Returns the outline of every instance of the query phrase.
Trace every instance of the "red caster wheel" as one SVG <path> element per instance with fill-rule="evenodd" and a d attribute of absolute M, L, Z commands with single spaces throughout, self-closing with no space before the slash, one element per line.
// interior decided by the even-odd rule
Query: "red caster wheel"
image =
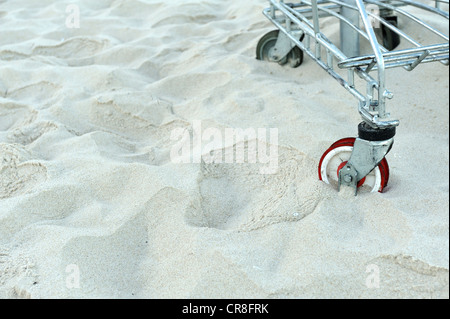
<path fill-rule="evenodd" d="M 345 138 L 334 143 L 323 155 L 320 161 L 318 171 L 320 180 L 337 187 L 339 183 L 339 172 L 347 163 L 352 153 L 354 144 L 356 139 L 354 138 Z M 358 183 L 358 189 L 366 189 L 371 192 L 382 192 L 388 184 L 389 178 L 389 167 L 386 159 L 384 158 L 377 167 Z"/>

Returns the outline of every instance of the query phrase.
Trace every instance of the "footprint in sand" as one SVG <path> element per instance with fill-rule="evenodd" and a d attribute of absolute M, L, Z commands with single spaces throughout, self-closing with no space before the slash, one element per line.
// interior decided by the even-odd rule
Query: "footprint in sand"
<path fill-rule="evenodd" d="M 50 122 L 41 122 L 39 123 L 34 123 L 17 128 L 11 131 L 7 136 L 8 140 L 12 143 L 15 143 L 24 145 L 28 145 L 32 143 L 37 140 L 46 133 L 56 129 L 59 127 L 55 124 Z"/>
<path fill-rule="evenodd" d="M 32 123 L 36 119 L 37 113 L 36 111 L 32 110 L 27 106 L 22 104 L 8 102 L 6 103 L 2 103 L 0 109 L 0 132 L 9 130 L 13 129 L 17 126 L 18 127 Z"/>
<path fill-rule="evenodd" d="M 107 130 L 122 134 L 130 137 L 142 139 L 160 139 L 158 131 L 160 127 L 176 119 L 173 113 L 172 104 L 142 92 L 136 93 L 114 94 L 98 96 L 94 99 L 95 107 L 90 110 L 89 118 L 90 122 Z"/>
<path fill-rule="evenodd" d="M 92 39 L 84 38 L 74 38 L 62 42 L 62 43 L 52 46 L 37 46 L 33 51 L 33 55 L 53 56 L 58 58 L 65 59 L 77 59 L 81 58 L 90 57 L 101 51 L 107 44 L 106 40 L 101 41 Z"/>
<path fill-rule="evenodd" d="M 368 262 L 367 267 L 371 266 L 371 269 L 378 269 L 380 277 L 379 286 L 383 288 L 378 290 L 379 292 L 392 297 L 405 298 L 405 296 L 409 298 L 440 299 L 449 299 L 449 270 L 445 268 L 432 265 L 408 255 L 398 254 L 400 255 L 382 255 Z M 374 297 L 369 293 L 377 293 L 377 291 L 368 289 L 362 297 Z"/>
<path fill-rule="evenodd" d="M 40 82 L 29 84 L 16 89 L 12 89 L 8 91 L 8 98 L 18 101 L 25 101 L 30 102 L 34 104 L 39 103 L 39 104 L 58 95 L 58 93 L 61 88 L 59 85 L 46 81 L 40 81 Z"/>
<path fill-rule="evenodd" d="M 41 136 L 50 131 L 59 128 L 56 124 L 49 122 L 36 122 L 37 115 L 37 111 L 31 109 L 25 105 L 14 103 L 4 103 L 0 109 L 0 132 L 6 132 L 7 141 L 12 144 L 16 144 L 29 145 L 41 137 Z"/>
<path fill-rule="evenodd" d="M 8 61 L 19 60 L 25 59 L 29 57 L 28 55 L 21 53 L 9 50 L 4 50 L 0 51 L 0 60 Z"/>
<path fill-rule="evenodd" d="M 200 14 L 193 16 L 188 15 L 184 14 L 179 14 L 168 17 L 166 17 L 156 22 L 152 27 L 155 28 L 166 26 L 175 25 L 179 25 L 194 24 L 203 25 L 213 21 L 217 21 L 217 16 L 206 14 Z"/>
<path fill-rule="evenodd" d="M 189 225 L 197 227 L 206 227 L 227 230 L 250 231 L 260 229 L 275 224 L 286 222 L 296 222 L 313 213 L 320 201 L 320 187 L 310 187 L 316 183 L 307 180 L 315 179 L 314 172 L 304 167 L 308 165 L 304 155 L 293 149 L 279 147 L 279 168 L 277 173 L 272 175 L 261 175 L 259 164 L 201 164 L 201 172 L 199 178 L 198 198 L 193 201 L 185 216 L 186 221 Z"/>
<path fill-rule="evenodd" d="M 37 277 L 34 271 L 34 265 L 29 258 L 17 254 L 13 256 L 8 249 L 0 246 L 0 299 L 6 298 L 11 299 L 29 299 L 32 297 L 28 287 L 38 283 Z"/>
<path fill-rule="evenodd" d="M 23 194 L 29 191 L 39 184 L 45 181 L 47 177 L 47 170 L 45 166 L 37 162 L 30 162 L 31 157 L 26 150 L 18 145 L 6 144 L 0 144 L 0 199 L 7 198 Z"/>

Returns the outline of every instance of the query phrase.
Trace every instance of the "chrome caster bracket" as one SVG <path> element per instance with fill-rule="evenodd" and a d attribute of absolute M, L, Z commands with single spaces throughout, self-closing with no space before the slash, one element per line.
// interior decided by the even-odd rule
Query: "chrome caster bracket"
<path fill-rule="evenodd" d="M 394 137 L 384 141 L 370 141 L 358 138 L 355 141 L 352 153 L 350 158 L 346 165 L 339 171 L 339 180 L 338 189 L 340 190 L 342 186 L 350 187 L 354 189 L 356 197 L 358 188 L 358 183 L 377 167 L 393 147 Z"/>
<path fill-rule="evenodd" d="M 295 46 L 295 45 L 292 41 L 285 33 L 281 32 L 279 32 L 278 37 L 276 43 L 274 47 L 270 49 L 269 54 L 269 60 L 272 62 L 279 62 L 286 58 L 287 56 L 292 50 Z"/>

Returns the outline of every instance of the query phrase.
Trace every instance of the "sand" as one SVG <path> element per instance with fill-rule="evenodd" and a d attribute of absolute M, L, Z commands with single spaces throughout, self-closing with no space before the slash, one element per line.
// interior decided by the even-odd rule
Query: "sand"
<path fill-rule="evenodd" d="M 80 28 L 67 28 L 67 3 L 51 1 L 0 0 L 0 298 L 449 298 L 449 123 L 448 68 L 438 63 L 421 65 L 411 73 L 397 69 L 388 71 L 387 82 L 395 97 L 387 106 L 392 115 L 401 121 L 394 148 L 387 158 L 391 168 L 390 183 L 384 194 L 361 192 L 357 197 L 338 191 L 318 180 L 317 167 L 321 155 L 336 139 L 356 135 L 359 119 L 356 100 L 308 57 L 298 70 L 254 59 L 257 41 L 273 27 L 261 13 L 268 1 L 174 0 L 130 0 L 70 1 L 80 7 Z M 177 128 L 192 130 L 194 121 L 223 133 L 226 128 L 278 128 L 278 142 L 267 139 L 267 147 L 279 144 L 276 174 L 261 174 L 261 163 L 174 163 L 170 155 L 176 142 L 170 136 Z M 421 28 L 405 23 L 407 31 L 427 40 Z M 336 25 L 330 18 L 323 26 L 338 35 Z"/>

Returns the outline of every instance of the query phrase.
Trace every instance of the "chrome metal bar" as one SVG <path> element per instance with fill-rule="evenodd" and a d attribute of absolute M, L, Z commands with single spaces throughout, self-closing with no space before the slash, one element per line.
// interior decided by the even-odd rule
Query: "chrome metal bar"
<path fill-rule="evenodd" d="M 427 49 L 420 57 L 416 59 L 416 61 L 409 66 L 410 70 L 412 70 L 418 66 L 418 64 L 422 62 L 426 57 L 430 55 L 430 53 Z"/>
<path fill-rule="evenodd" d="M 427 5 L 426 4 L 411 0 L 399 0 L 402 2 L 408 5 L 414 6 L 422 9 L 436 14 L 446 18 L 448 19 L 449 17 L 449 13 L 431 6 Z M 443 1 L 440 1 L 448 4 L 448 0 L 447 2 Z"/>
<path fill-rule="evenodd" d="M 330 15 L 335 17 L 341 20 L 341 24 L 346 23 L 348 27 L 352 28 L 356 32 L 357 32 L 366 39 L 370 41 L 368 35 L 360 29 L 349 20 L 345 17 L 325 7 L 319 6 L 319 12 L 320 10 L 324 11 Z M 399 29 L 395 27 L 384 19 L 372 13 L 368 12 L 368 15 L 374 18 L 391 30 L 397 33 L 409 42 L 418 47 L 422 45 Z M 387 49 L 380 45 L 380 49 L 384 52 L 388 51 Z M 308 1 L 304 0 L 302 2 L 308 4 Z M 356 7 L 351 10 L 357 10 Z M 341 48 L 342 50 L 342 45 Z"/>
<path fill-rule="evenodd" d="M 323 11 L 327 13 L 331 16 L 335 17 L 341 21 L 341 23 L 347 24 L 347 26 L 356 32 L 361 36 L 368 40 L 369 40 L 369 37 L 366 32 L 365 32 L 351 21 L 342 15 L 333 11 L 328 9 L 328 8 L 322 6 L 318 6 L 319 12 Z M 346 56 L 350 56 L 347 54 L 345 54 L 344 50 L 342 50 L 342 44 L 341 45 L 341 49 Z M 310 3 L 306 0 L 302 1 L 307 4 Z M 383 47 L 382 48 L 383 51 L 389 51 Z"/>
<path fill-rule="evenodd" d="M 384 53 L 383 55 L 386 61 L 392 62 L 393 61 L 399 61 L 403 59 L 416 58 L 420 56 L 424 51 L 429 51 L 431 55 L 441 55 L 447 53 L 448 55 L 449 48 L 449 44 L 442 44 L 440 45 L 433 45 L 410 49 L 401 50 Z M 373 55 L 362 56 L 348 59 L 337 64 L 341 69 L 348 68 L 364 66 L 370 64 L 372 60 L 377 58 Z"/>
<path fill-rule="evenodd" d="M 316 35 L 316 47 L 315 45 L 316 51 L 316 58 L 321 59 L 321 48 L 320 44 L 317 40 L 317 36 L 320 34 L 320 29 L 318 11 L 317 4 L 317 0 L 312 0 L 312 9 L 313 17 L 314 31 Z"/>
<path fill-rule="evenodd" d="M 418 18 L 406 11 L 398 8 L 400 5 L 394 5 L 383 1 L 369 0 L 364 0 L 364 2 L 377 5 L 384 8 L 397 12 L 409 18 L 427 29 L 441 37 L 447 41 L 449 40 L 448 36 L 437 30 Z M 397 0 L 405 5 L 411 5 L 435 13 L 439 12 L 440 15 L 447 19 L 449 19 L 448 13 L 434 8 L 429 6 L 418 3 L 414 1 L 408 0 Z M 375 15 L 367 13 L 372 17 L 381 21 L 385 25 L 392 30 L 396 32 L 400 35 L 406 39 L 410 39 L 410 37 L 402 32 L 398 29 L 393 27 L 392 25 L 388 26 L 386 22 Z M 357 11 L 359 9 L 357 7 L 349 5 L 348 3 L 343 2 L 343 0 L 327 0 L 330 2 L 339 5 L 348 9 Z"/>
<path fill-rule="evenodd" d="M 385 69 L 384 58 L 383 56 L 375 34 L 364 5 L 363 0 L 355 0 L 358 7 L 365 29 L 369 36 L 372 49 L 374 53 L 378 69 L 378 90 L 379 94 L 378 99 L 378 114 L 380 118 L 385 118 L 387 114 L 386 113 L 386 109 L 385 102 L 388 92 L 385 86 Z"/>
<path fill-rule="evenodd" d="M 344 87 L 351 94 L 361 102 L 366 103 L 366 97 L 357 90 L 353 86 L 349 85 L 347 81 L 343 78 L 336 72 L 332 70 L 320 59 L 316 58 L 315 54 L 300 41 L 290 34 L 286 32 L 281 23 L 275 19 L 271 19 L 270 13 L 269 13 L 264 9 L 263 13 L 273 24 L 283 32 L 301 49 L 313 60 Z M 310 29 L 308 33 L 307 37 L 314 37 L 314 31 Z M 296 17 L 292 16 L 291 19 L 296 23 L 302 23 Z M 370 79 L 370 76 L 364 74 L 359 75 L 366 80 Z M 362 73 L 361 69 L 355 68 L 356 72 Z M 305 26 L 307 24 L 302 24 Z"/>
<path fill-rule="evenodd" d="M 443 33 L 438 30 L 437 30 L 431 26 L 415 16 L 404 10 L 399 8 L 379 1 L 373 0 L 365 0 L 365 2 L 381 6 L 390 9 L 403 15 L 409 18 L 423 27 L 443 38 L 444 40 L 449 41 L 449 37 Z M 436 11 L 443 12 L 440 10 L 438 10 L 432 7 L 426 6 L 419 6 L 418 4 L 414 6 L 416 6 L 423 9 L 428 10 L 428 11 L 437 13 Z M 413 5 L 414 1 L 402 0 L 404 2 Z M 443 16 L 448 19 L 449 18 L 448 14 Z"/>
<path fill-rule="evenodd" d="M 314 30 L 316 34 L 320 33 L 320 27 L 319 22 L 318 9 L 317 0 L 312 0 L 312 10 L 313 16 Z"/>

